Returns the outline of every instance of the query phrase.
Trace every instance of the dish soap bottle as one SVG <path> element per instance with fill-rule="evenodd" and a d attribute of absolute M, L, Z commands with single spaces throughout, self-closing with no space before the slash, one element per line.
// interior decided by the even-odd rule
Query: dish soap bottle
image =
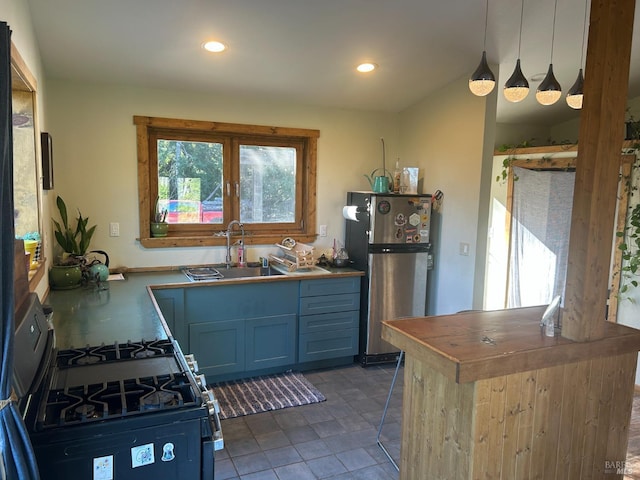
<path fill-rule="evenodd" d="M 243 242 L 241 239 L 238 243 L 238 247 L 237 251 L 238 257 L 238 267 L 245 267 L 244 252 L 244 247 Z"/>
<path fill-rule="evenodd" d="M 399 193 L 400 191 L 400 187 L 401 175 L 402 171 L 400 168 L 399 163 L 399 159 L 397 159 L 394 172 L 393 175 L 393 193 Z"/>

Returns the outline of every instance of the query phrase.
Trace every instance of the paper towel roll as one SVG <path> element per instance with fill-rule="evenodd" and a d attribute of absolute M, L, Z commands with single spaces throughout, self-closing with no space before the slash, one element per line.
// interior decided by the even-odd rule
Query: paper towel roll
<path fill-rule="evenodd" d="M 343 216 L 345 219 L 354 221 L 358 221 L 357 214 L 358 210 L 358 206 L 344 206 L 343 209 Z"/>

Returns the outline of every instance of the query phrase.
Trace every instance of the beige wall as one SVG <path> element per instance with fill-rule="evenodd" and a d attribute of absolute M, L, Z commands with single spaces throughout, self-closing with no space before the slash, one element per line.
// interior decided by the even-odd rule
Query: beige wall
<path fill-rule="evenodd" d="M 397 116 L 390 114 L 364 113 L 335 109 L 321 109 L 279 102 L 275 103 L 257 99 L 231 97 L 106 85 L 91 85 L 51 80 L 47 99 L 54 145 L 56 192 L 64 198 L 69 208 L 78 208 L 98 226 L 91 248 L 106 250 L 111 258 L 111 266 L 142 267 L 223 262 L 225 253 L 223 248 L 144 249 L 136 240 L 138 233 L 138 211 L 136 139 L 132 116 L 139 115 L 317 129 L 321 131 L 318 145 L 318 224 L 327 224 L 328 236 L 317 240 L 314 245 L 321 251 L 330 247 L 334 237 L 342 242 L 344 234 L 344 220 L 341 215 L 347 190 L 369 190 L 369 185 L 363 175 L 382 165 L 381 137 L 385 138 L 388 159 L 398 154 L 398 137 Z M 253 261 L 266 252 L 274 252 L 272 245 L 261 248 L 250 246 L 248 250 L 248 260 Z M 119 222 L 120 237 L 108 237 L 109 222 Z"/>
<path fill-rule="evenodd" d="M 489 100 L 471 95 L 468 90 L 468 78 L 462 78 L 401 113 L 400 126 L 401 164 L 419 166 L 424 180 L 424 192 L 432 193 L 439 189 L 445 194 L 441 212 L 434 213 L 435 227 L 440 227 L 434 239 L 435 255 L 435 267 L 430 278 L 432 285 L 429 314 L 445 314 L 472 307 L 477 239 L 479 227 L 478 221 L 485 135 L 485 101 L 495 102 L 495 96 Z M 459 255 L 460 243 L 469 243 L 469 256 Z M 495 115 L 490 122 L 495 123 Z"/>
<path fill-rule="evenodd" d="M 437 293 L 433 312 L 443 313 L 471 307 L 474 269 L 484 125 L 484 101 L 468 95 L 465 78 L 401 114 L 397 115 L 317 108 L 252 99 L 104 85 L 89 85 L 50 80 L 47 102 L 54 142 L 56 193 L 62 195 L 70 208 L 80 207 L 83 214 L 99 225 L 91 247 L 108 251 L 113 266 L 142 267 L 222 262 L 224 258 L 224 248 L 143 249 L 138 243 L 137 178 L 135 132 L 132 115 L 143 115 L 320 129 L 318 159 L 318 224 L 328 225 L 328 236 L 315 242 L 318 251 L 330 248 L 333 238 L 343 241 L 344 223 L 341 213 L 347 191 L 370 189 L 363 175 L 382 165 L 381 136 L 386 140 L 388 168 L 398 156 L 403 166 L 420 166 L 426 194 L 439 189 L 445 192 L 441 245 L 436 262 L 448 267 L 435 270 L 432 276 Z M 269 246 L 248 248 L 248 260 L 252 261 L 275 248 Z M 120 222 L 120 237 L 108 237 L 108 222 Z M 459 242 L 470 243 L 470 256 L 458 255 Z M 464 142 L 459 142 L 463 131 Z"/>

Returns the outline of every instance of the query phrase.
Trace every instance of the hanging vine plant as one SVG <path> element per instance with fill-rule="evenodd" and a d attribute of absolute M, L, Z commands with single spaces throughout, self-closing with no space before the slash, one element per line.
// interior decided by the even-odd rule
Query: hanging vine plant
<path fill-rule="evenodd" d="M 517 150 L 527 148 L 536 147 L 535 142 L 535 138 L 523 141 L 518 144 L 502 144 L 497 150 L 502 153 L 506 153 L 507 157 L 502 161 L 502 168 L 500 172 L 496 177 L 496 182 L 504 184 L 507 180 L 514 161 L 519 160 L 530 161 L 530 159 L 517 159 L 516 154 Z M 560 145 L 569 148 L 576 145 L 576 143 L 566 140 L 558 142 L 549 139 L 545 145 Z M 551 162 L 552 160 L 551 156 L 543 156 L 541 160 Z M 518 182 L 519 178 L 518 175 L 514 172 L 513 175 L 513 180 Z"/>
<path fill-rule="evenodd" d="M 629 201 L 628 213 L 624 228 L 620 231 L 616 232 L 616 236 L 622 240 L 618 247 L 622 254 L 622 264 L 620 268 L 620 281 L 619 296 L 626 299 L 633 300 L 628 294 L 632 288 L 637 288 L 640 284 L 638 279 L 640 272 L 640 202 Z M 625 149 L 625 153 L 635 154 L 636 157 L 631 168 L 629 176 L 622 179 L 630 199 L 637 198 L 638 186 L 639 181 L 638 176 L 640 165 L 640 159 L 638 156 L 640 145 L 634 144 L 631 148 Z"/>

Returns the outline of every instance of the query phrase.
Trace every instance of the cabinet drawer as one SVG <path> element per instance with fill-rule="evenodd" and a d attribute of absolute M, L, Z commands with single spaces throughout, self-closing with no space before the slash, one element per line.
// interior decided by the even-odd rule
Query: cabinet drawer
<path fill-rule="evenodd" d="M 317 296 L 350 293 L 356 293 L 360 291 L 361 277 L 348 277 L 344 278 L 332 278 L 308 280 L 302 280 L 300 283 L 300 297 Z"/>
<path fill-rule="evenodd" d="M 345 329 L 358 328 L 359 322 L 359 310 L 353 310 L 345 312 L 338 312 L 323 314 L 301 316 L 299 320 L 299 333 L 302 334 L 325 331 L 340 330 Z"/>
<path fill-rule="evenodd" d="M 318 314 L 345 311 L 359 310 L 360 297 L 358 293 L 341 294 L 313 297 L 300 297 L 300 315 Z"/>
<path fill-rule="evenodd" d="M 319 332 L 300 335 L 299 340 L 299 362 L 304 362 L 344 357 L 358 354 L 358 329 L 346 329 L 328 332 Z"/>

